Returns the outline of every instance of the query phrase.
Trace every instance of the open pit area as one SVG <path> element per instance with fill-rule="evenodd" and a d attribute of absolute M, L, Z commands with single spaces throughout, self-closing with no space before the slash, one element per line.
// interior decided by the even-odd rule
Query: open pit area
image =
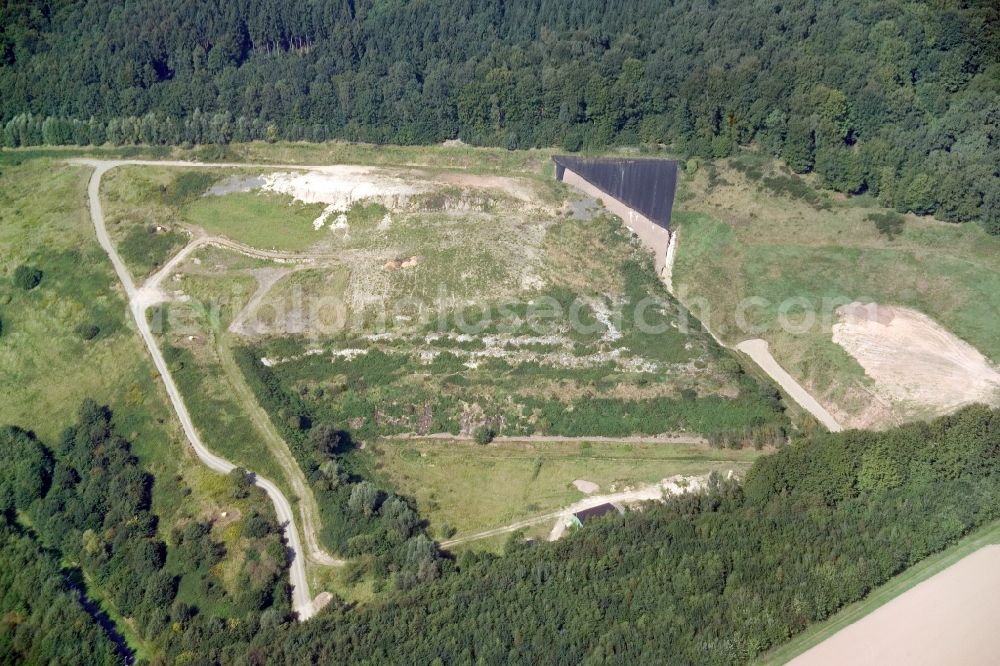
<path fill-rule="evenodd" d="M 910 309 L 876 304 L 851 303 L 836 309 L 837 321 L 832 328 L 834 342 L 841 346 L 861 365 L 879 393 L 894 401 L 927 410 L 935 415 L 945 414 L 971 402 L 996 403 L 1000 384 L 1000 372 L 977 350 L 922 313 Z"/>
<path fill-rule="evenodd" d="M 146 166 L 128 164 L 109 173 L 103 185 L 111 235 L 121 246 L 134 236 L 150 241 L 144 252 L 122 253 L 139 274 L 156 272 L 186 242 L 159 285 L 169 301 L 157 313 L 168 322 L 160 334 L 176 365 L 201 370 L 203 381 L 188 375 L 189 387 L 233 408 L 225 387 L 212 378 L 238 362 L 250 385 L 271 387 L 257 397 L 288 440 L 304 437 L 312 422 L 337 423 L 360 444 L 381 436 L 444 433 L 470 438 L 482 429 L 501 435 L 611 436 L 691 434 L 725 446 L 766 447 L 782 443 L 788 422 L 773 389 L 744 372 L 738 361 L 694 323 L 686 330 L 683 313 L 656 276 L 651 255 L 628 230 L 593 201 L 552 180 L 548 161 L 526 159 L 498 174 L 486 159 L 480 168 L 431 168 L 412 164 L 288 168 Z M 238 463 L 252 458 L 248 449 L 224 443 Z M 352 452 L 361 465 L 368 454 Z"/>

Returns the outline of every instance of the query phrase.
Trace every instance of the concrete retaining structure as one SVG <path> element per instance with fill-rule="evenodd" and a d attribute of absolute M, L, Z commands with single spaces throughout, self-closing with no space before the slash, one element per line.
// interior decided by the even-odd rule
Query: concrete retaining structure
<path fill-rule="evenodd" d="M 666 264 L 666 257 L 671 235 L 669 230 L 654 223 L 648 218 L 596 187 L 569 168 L 564 168 L 562 172 L 562 181 L 585 193 L 590 196 L 600 200 L 606 209 L 618 216 L 654 253 L 654 264 L 657 275 L 661 274 Z"/>

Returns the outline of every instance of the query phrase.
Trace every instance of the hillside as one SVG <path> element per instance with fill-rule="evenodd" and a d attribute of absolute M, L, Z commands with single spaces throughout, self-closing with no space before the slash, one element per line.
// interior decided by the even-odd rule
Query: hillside
<path fill-rule="evenodd" d="M 622 144 L 669 144 L 683 154 L 723 157 L 752 142 L 783 158 L 798 172 L 815 171 L 834 190 L 875 193 L 885 205 L 954 221 L 979 220 L 992 232 L 1000 231 L 1000 151 L 995 110 L 1000 104 L 1000 14 L 994 4 L 848 1 L 833 4 L 812 0 L 781 4 L 722 0 L 708 10 L 693 0 L 672 3 L 538 2 L 526 3 L 237 0 L 223 4 L 134 2 L 126 9 L 108 0 L 45 4 L 6 1 L 0 4 L 0 113 L 4 145 L 85 143 L 220 143 L 258 139 L 352 140 L 412 144 L 459 138 L 469 143 L 516 147 L 560 145 L 567 150 Z"/>

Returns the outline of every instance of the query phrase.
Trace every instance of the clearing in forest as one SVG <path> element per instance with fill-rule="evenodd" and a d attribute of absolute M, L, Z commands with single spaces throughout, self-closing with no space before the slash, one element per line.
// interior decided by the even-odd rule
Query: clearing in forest
<path fill-rule="evenodd" d="M 944 414 L 964 405 L 976 402 L 995 403 L 1000 385 L 1000 374 L 980 352 L 945 329 L 930 318 L 911 309 L 875 304 L 850 303 L 837 309 L 838 321 L 832 328 L 834 342 L 842 346 L 863 367 L 878 391 L 894 400 L 924 408 L 936 414 Z"/>
<path fill-rule="evenodd" d="M 393 436 L 426 433 L 626 437 L 670 433 L 700 435 L 728 451 L 706 447 L 674 457 L 624 455 L 628 462 L 594 459 L 556 475 L 560 491 L 525 501 L 484 506 L 476 523 L 495 527 L 511 515 L 535 515 L 533 505 L 565 506 L 581 495 L 571 482 L 586 477 L 606 489 L 635 478 L 638 483 L 744 465 L 763 447 L 783 443 L 788 423 L 776 390 L 743 371 L 738 360 L 691 320 L 658 280 L 651 255 L 619 221 L 588 204 L 580 217 L 577 194 L 552 180 L 547 161 L 523 159 L 524 166 L 499 176 L 488 168 L 457 170 L 384 164 L 378 167 L 277 167 L 131 164 L 111 170 L 102 188 L 112 238 L 137 276 L 155 274 L 165 302 L 150 313 L 167 361 L 207 445 L 236 464 L 273 476 L 286 492 L 315 502 L 318 548 L 350 556 L 351 540 L 373 527 L 342 510 L 362 479 L 378 479 L 382 488 L 414 493 L 398 475 L 378 472 Z M 273 452 L 261 446 L 259 425 L 248 417 L 264 408 L 276 432 Z M 281 468 L 287 452 L 298 464 L 309 490 L 294 487 L 300 477 Z M 417 495 L 418 508 L 434 515 L 433 505 Z M 253 393 L 249 397 L 231 389 L 236 384 Z"/>
<path fill-rule="evenodd" d="M 753 450 L 720 450 L 697 444 L 647 444 L 604 442 L 495 442 L 487 446 L 445 439 L 431 440 L 386 440 L 373 445 L 379 471 L 391 479 L 395 487 L 416 498 L 421 514 L 427 517 L 435 534 L 444 540 L 498 527 L 570 506 L 599 491 L 601 495 L 621 493 L 655 484 L 674 475 L 703 475 L 716 470 L 724 477 L 731 471 L 742 475 L 760 453 Z M 554 521 L 550 520 L 531 533 L 541 536 L 548 534 Z"/>
<path fill-rule="evenodd" d="M 879 303 L 931 318 L 937 327 L 919 326 L 934 340 L 923 359 L 892 357 L 917 363 L 924 378 L 948 375 L 953 370 L 929 368 L 951 344 L 944 337 L 963 341 L 983 355 L 987 369 L 1000 361 L 1000 238 L 989 236 L 979 224 L 955 224 L 907 215 L 900 233 L 891 237 L 882 234 L 869 216 L 884 211 L 871 196 L 845 198 L 819 189 L 814 178 L 798 176 L 759 155 L 747 154 L 682 174 L 673 220 L 680 230 L 673 273 L 674 293 L 726 343 L 734 345 L 754 337 L 766 340 L 775 359 L 846 428 L 880 428 L 936 413 L 946 405 L 926 402 L 931 397 L 899 372 L 870 365 L 885 353 L 874 338 L 857 337 L 850 325 L 843 331 L 849 350 L 834 340 L 834 327 L 843 322 L 837 308 L 854 303 Z M 973 374 L 987 383 L 971 391 L 988 402 L 989 369 Z M 970 393 L 964 391 L 939 398 L 950 404 L 961 404 Z M 868 352 L 860 345 L 875 345 Z"/>

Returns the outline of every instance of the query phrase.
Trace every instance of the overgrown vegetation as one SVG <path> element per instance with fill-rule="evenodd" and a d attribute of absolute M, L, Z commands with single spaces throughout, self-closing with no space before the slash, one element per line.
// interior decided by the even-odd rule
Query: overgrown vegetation
<path fill-rule="evenodd" d="M 152 225 L 133 225 L 117 245 L 117 249 L 123 260 L 132 266 L 148 266 L 150 270 L 158 268 L 177 250 L 183 246 L 186 241 L 186 236 L 182 233 Z"/>
<path fill-rule="evenodd" d="M 360 609 L 338 611 L 307 625 L 294 627 L 285 641 L 259 638 L 257 643 L 280 651 L 282 660 L 361 662 L 375 654 L 384 661 L 487 661 L 578 662 L 603 659 L 711 664 L 742 664 L 865 594 L 900 571 L 1000 515 L 999 413 L 976 407 L 929 424 L 912 425 L 891 432 L 820 435 L 755 462 L 743 488 L 720 480 L 704 495 L 684 496 L 618 519 L 597 522 L 556 543 L 510 548 L 505 557 L 462 555 L 459 573 L 425 588 Z"/>
<path fill-rule="evenodd" d="M 620 436 L 683 431 L 713 435 L 722 445 L 772 443 L 781 439 L 788 420 L 774 388 L 744 373 L 737 360 L 717 345 L 670 295 L 658 279 L 647 252 L 634 244 L 620 223 L 598 219 L 561 221 L 549 228 L 542 244 L 547 262 L 546 286 L 531 291 L 517 290 L 517 300 L 502 300 L 485 295 L 466 307 L 443 308 L 428 319 L 399 325 L 390 321 L 386 334 L 369 339 L 364 330 L 349 330 L 321 342 L 291 336 L 254 339 L 242 354 L 244 372 L 255 374 L 270 391 L 260 399 L 276 421 L 336 423 L 361 442 L 383 435 L 444 432 L 472 435 L 481 427 L 500 435 Z M 264 365 L 262 358 L 282 360 Z"/>
<path fill-rule="evenodd" d="M 442 572 L 443 561 L 434 543 L 426 536 L 425 527 L 410 501 L 372 483 L 363 457 L 358 456 L 350 433 L 337 427 L 337 421 L 314 414 L 296 395 L 286 392 L 264 365 L 245 350 L 236 350 L 235 358 L 249 385 L 283 437 L 310 484 L 320 510 L 323 527 L 321 536 L 324 542 L 336 552 L 361 559 L 356 567 L 375 575 L 380 590 L 388 580 L 401 589 L 436 579 Z"/>
<path fill-rule="evenodd" d="M 35 288 L 41 283 L 43 275 L 42 270 L 36 267 L 23 264 L 14 269 L 13 280 L 15 286 L 24 291 L 29 291 Z"/>

